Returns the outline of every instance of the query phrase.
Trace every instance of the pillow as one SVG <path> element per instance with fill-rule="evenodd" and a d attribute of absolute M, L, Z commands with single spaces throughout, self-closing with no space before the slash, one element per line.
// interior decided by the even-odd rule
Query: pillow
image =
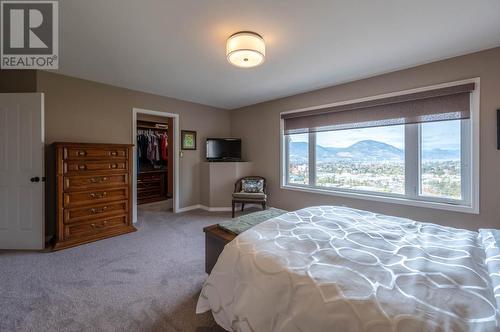
<path fill-rule="evenodd" d="M 242 181 L 241 192 L 250 193 L 262 193 L 264 188 L 264 180 L 262 179 L 243 179 Z"/>

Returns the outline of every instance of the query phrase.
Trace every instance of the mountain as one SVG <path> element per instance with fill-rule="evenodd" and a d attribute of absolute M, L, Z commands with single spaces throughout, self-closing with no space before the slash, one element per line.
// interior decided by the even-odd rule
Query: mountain
<path fill-rule="evenodd" d="M 317 146 L 316 152 L 317 162 L 326 162 L 344 160 L 379 161 L 404 161 L 404 151 L 389 144 L 373 140 L 362 140 L 348 147 L 344 148 L 329 147 Z M 460 150 L 431 149 L 423 151 L 422 156 L 424 160 L 458 160 L 460 157 Z M 292 142 L 290 145 L 290 158 L 293 163 L 303 163 L 307 162 L 308 156 L 308 142 Z"/>
<path fill-rule="evenodd" d="M 291 142 L 290 145 L 289 154 L 289 158 L 291 162 L 300 164 L 301 163 L 307 163 L 308 161 L 308 143 L 306 142 Z"/>
<path fill-rule="evenodd" d="M 422 158 L 425 160 L 459 160 L 460 158 L 460 150 L 449 150 L 441 149 L 435 148 L 437 149 L 428 150 L 424 150 L 422 153 Z"/>

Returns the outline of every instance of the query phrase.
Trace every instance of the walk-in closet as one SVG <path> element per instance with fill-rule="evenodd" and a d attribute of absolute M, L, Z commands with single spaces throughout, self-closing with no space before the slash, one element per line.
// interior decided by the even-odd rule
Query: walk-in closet
<path fill-rule="evenodd" d="M 166 201 L 173 197 L 173 127 L 171 118 L 167 118 L 144 115 L 139 115 L 136 126 L 137 130 L 136 148 L 137 154 L 137 204 L 143 204 L 164 201 Z"/>

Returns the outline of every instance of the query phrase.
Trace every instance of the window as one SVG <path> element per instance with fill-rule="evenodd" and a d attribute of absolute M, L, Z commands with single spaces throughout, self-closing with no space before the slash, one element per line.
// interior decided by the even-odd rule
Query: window
<path fill-rule="evenodd" d="M 477 204 L 473 190 L 478 181 L 472 173 L 473 155 L 471 148 L 473 118 L 468 109 L 472 99 L 472 90 L 468 90 L 460 98 L 458 93 L 445 98 L 427 100 L 421 105 L 411 99 L 411 117 L 404 115 L 400 104 L 398 109 L 392 104 L 392 110 L 382 117 L 367 112 L 367 118 L 363 118 L 363 110 L 355 107 L 356 113 L 348 114 L 351 110 L 345 107 L 341 111 L 316 113 L 309 111 L 302 117 L 284 117 L 283 185 L 287 188 L 333 194 L 343 196 L 393 201 L 405 204 L 469 212 L 476 212 Z M 428 109 L 431 101 L 439 103 L 431 113 Z M 416 121 L 415 110 L 424 109 Z M 376 108 L 383 108 L 382 113 L 386 110 L 385 106 L 376 104 Z"/>
<path fill-rule="evenodd" d="M 309 184 L 309 134 L 298 134 L 296 135 L 289 135 L 288 138 L 289 149 L 287 150 L 289 155 L 288 159 L 287 168 L 288 183 L 293 184 L 300 184 L 305 185 Z"/>
<path fill-rule="evenodd" d="M 461 200 L 463 196 L 462 191 L 462 162 L 461 157 L 462 143 L 461 120 L 455 120 L 453 121 L 437 122 L 425 123 L 421 124 L 421 133 L 420 138 L 421 142 L 420 159 L 420 194 L 425 196 L 446 198 L 456 200 Z"/>
<path fill-rule="evenodd" d="M 393 126 L 321 132 L 316 133 L 316 186 L 356 190 L 403 194 L 405 189 L 405 176 L 404 125 Z"/>

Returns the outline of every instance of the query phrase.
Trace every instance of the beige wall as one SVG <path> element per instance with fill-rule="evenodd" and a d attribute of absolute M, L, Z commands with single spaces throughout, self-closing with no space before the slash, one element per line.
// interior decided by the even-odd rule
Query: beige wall
<path fill-rule="evenodd" d="M 228 136 L 230 132 L 230 118 L 229 111 L 165 97 L 135 91 L 47 72 L 37 72 L 37 87 L 38 91 L 45 93 L 45 135 L 47 145 L 57 141 L 120 143 L 134 143 L 132 139 L 132 108 L 138 108 L 179 114 L 180 130 L 197 130 L 198 149 L 194 151 L 183 151 L 183 156 L 180 160 L 180 208 L 200 203 L 200 165 L 205 156 L 204 145 L 205 138 L 212 136 Z M 48 163 L 48 172 L 50 172 L 50 163 Z M 48 210 L 52 209 L 49 202 Z"/>
<path fill-rule="evenodd" d="M 433 63 L 353 82 L 259 104 L 232 111 L 231 116 L 231 136 L 243 138 L 243 158 L 254 163 L 256 174 L 266 177 L 269 181 L 270 205 L 291 210 L 313 205 L 325 204 L 342 205 L 363 209 L 458 227 L 474 229 L 481 227 L 493 227 L 500 228 L 500 151 L 496 151 L 496 110 L 500 108 L 500 47 L 490 50 Z M 279 168 L 279 136 L 280 112 L 306 107 L 348 100 L 470 78 L 481 77 L 480 116 L 480 202 L 480 214 L 476 215 L 407 206 L 293 191 L 280 189 Z"/>

